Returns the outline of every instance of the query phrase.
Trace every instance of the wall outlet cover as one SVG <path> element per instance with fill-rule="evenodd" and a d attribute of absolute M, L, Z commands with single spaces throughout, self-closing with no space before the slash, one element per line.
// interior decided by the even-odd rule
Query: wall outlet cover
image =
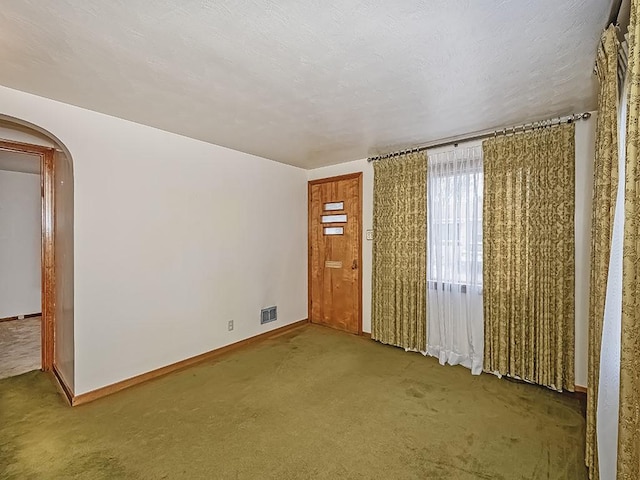
<path fill-rule="evenodd" d="M 234 328 L 234 322 L 233 320 L 229 320 L 228 323 L 228 331 L 232 331 Z"/>
<path fill-rule="evenodd" d="M 373 240 L 373 231 L 372 229 L 368 229 L 367 231 L 366 229 L 366 240 Z"/>

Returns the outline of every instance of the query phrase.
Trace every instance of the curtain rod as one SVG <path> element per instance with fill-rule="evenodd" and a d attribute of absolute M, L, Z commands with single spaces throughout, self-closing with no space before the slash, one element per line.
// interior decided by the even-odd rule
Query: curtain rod
<path fill-rule="evenodd" d="M 457 145 L 458 143 L 484 139 L 499 135 L 522 133 L 529 129 L 533 130 L 536 129 L 549 127 L 567 123 L 569 124 L 582 119 L 586 120 L 591 117 L 591 113 L 587 112 L 579 114 L 574 114 L 566 117 L 562 117 L 524 124 L 511 127 L 477 133 L 467 134 L 467 136 L 452 137 L 448 139 L 412 148 L 380 155 L 368 158 L 368 162 L 370 162 L 414 152 L 418 152 L 450 145 Z"/>

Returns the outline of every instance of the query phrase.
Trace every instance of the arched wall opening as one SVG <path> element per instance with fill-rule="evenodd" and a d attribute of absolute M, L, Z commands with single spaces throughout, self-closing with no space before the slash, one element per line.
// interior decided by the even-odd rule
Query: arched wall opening
<path fill-rule="evenodd" d="M 53 372 L 69 399 L 73 397 L 75 372 L 74 351 L 74 221 L 74 193 L 73 164 L 71 154 L 64 144 L 51 133 L 37 126 L 15 118 L 0 114 L 0 149 L 35 154 L 41 157 L 42 231 L 42 256 L 41 260 L 42 296 L 42 370 Z"/>

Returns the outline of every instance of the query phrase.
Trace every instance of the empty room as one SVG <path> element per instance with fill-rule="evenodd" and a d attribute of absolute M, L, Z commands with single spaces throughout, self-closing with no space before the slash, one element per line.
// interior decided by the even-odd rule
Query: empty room
<path fill-rule="evenodd" d="M 640 468 L 640 0 L 351 1 L 183 1 L 8 0 L 0 11 L 0 479 L 366 479 L 639 480 Z"/>

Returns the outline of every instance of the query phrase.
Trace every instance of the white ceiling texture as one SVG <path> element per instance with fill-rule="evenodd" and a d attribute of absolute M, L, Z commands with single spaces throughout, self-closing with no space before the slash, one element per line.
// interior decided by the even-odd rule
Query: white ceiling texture
<path fill-rule="evenodd" d="M 0 10 L 0 84 L 238 150 L 306 168 L 343 162 L 462 134 L 594 109 L 596 105 L 593 66 L 600 33 L 608 19 L 612 0 L 399 0 L 392 2 L 369 0 L 216 0 L 53 0 L 6 0 Z"/>

